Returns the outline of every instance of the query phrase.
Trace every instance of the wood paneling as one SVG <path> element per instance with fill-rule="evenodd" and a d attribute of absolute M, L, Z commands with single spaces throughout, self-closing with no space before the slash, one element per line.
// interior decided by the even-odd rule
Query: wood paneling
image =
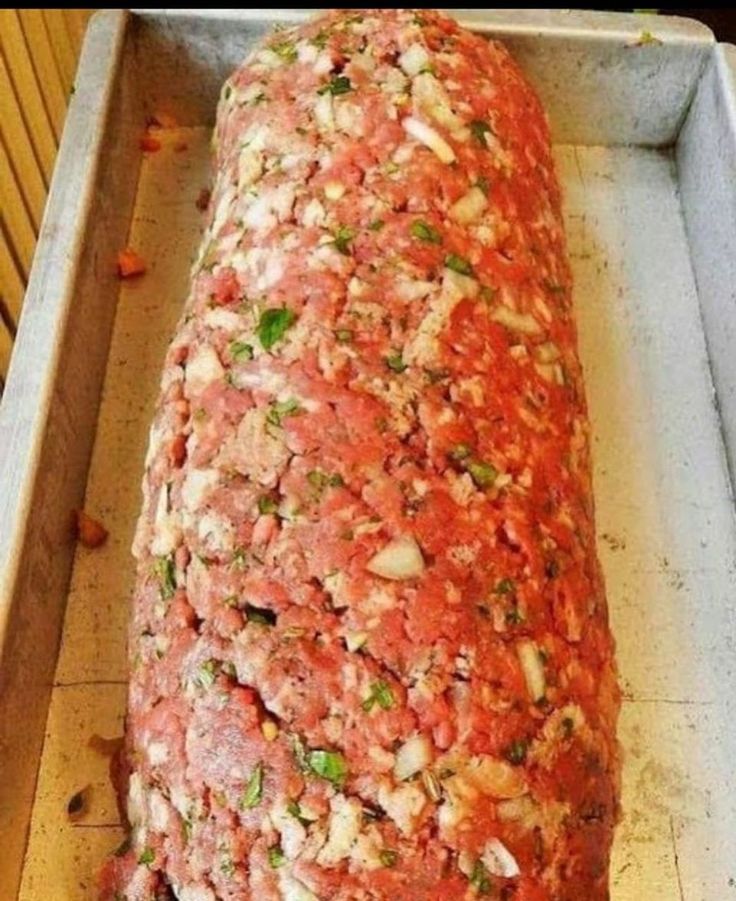
<path fill-rule="evenodd" d="M 58 147 L 86 26 L 93 10 L 39 9 L 0 9 L 0 208 L 2 212 L 0 235 L 0 387 L 7 368 L 15 329 L 18 319 Z"/>

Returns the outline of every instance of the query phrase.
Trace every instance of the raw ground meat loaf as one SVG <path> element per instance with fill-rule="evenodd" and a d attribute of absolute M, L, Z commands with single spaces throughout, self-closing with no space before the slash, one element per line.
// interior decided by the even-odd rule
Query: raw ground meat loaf
<path fill-rule="evenodd" d="M 207 901 L 315 901 L 501 899 L 508 901 L 602 901 L 608 897 L 608 858 L 617 811 L 618 761 L 615 726 L 619 704 L 605 598 L 595 547 L 586 411 L 571 303 L 571 285 L 547 124 L 539 102 L 504 47 L 462 30 L 452 20 L 425 10 L 340 11 L 270 36 L 224 86 L 215 129 L 216 179 L 191 294 L 168 354 L 146 465 L 143 512 L 134 545 L 139 567 L 130 638 L 131 669 L 127 734 L 129 849 L 112 858 L 102 877 L 104 899 Z"/>

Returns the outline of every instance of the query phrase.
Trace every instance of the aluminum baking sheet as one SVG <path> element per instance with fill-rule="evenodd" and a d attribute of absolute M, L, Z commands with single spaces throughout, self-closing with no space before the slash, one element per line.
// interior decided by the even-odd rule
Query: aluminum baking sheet
<path fill-rule="evenodd" d="M 725 901 L 736 896 L 736 678 L 736 531 L 724 445 L 699 304 L 703 301 L 700 257 L 693 249 L 697 242 L 708 248 L 707 226 L 682 205 L 676 157 L 697 168 L 697 153 L 636 146 L 604 146 L 586 142 L 578 127 L 586 100 L 560 118 L 555 133 L 581 140 L 555 144 L 575 286 L 574 296 L 594 437 L 593 452 L 599 550 L 605 572 L 624 694 L 620 733 L 624 749 L 623 820 L 617 834 L 611 877 L 613 901 Z M 166 131 L 163 150 L 142 160 L 130 226 L 130 241 L 151 264 L 145 278 L 120 287 L 86 487 L 85 507 L 108 525 L 111 539 L 98 551 L 76 551 L 19 893 L 21 901 L 84 901 L 95 897 L 94 878 L 103 859 L 123 838 L 101 741 L 121 735 L 126 675 L 124 644 L 133 569 L 129 549 L 139 505 L 143 459 L 164 351 L 187 289 L 189 267 L 202 221 L 194 202 L 208 179 L 208 127 L 195 124 L 198 99 L 190 112 L 191 126 Z M 202 27 L 209 36 L 214 18 L 174 17 L 171 26 L 179 52 L 190 52 L 214 80 L 212 55 L 201 51 Z M 630 17 L 622 18 L 614 35 L 596 34 L 609 59 L 637 33 Z M 527 19 L 515 32 L 513 20 L 504 24 L 504 34 L 532 55 Z M 65 809 L 70 798 L 83 788 L 88 802 L 84 815 L 71 823 Z M 649 127 L 663 133 L 679 117 L 676 104 Z M 736 223 L 719 222 L 719 233 L 736 240 Z M 165 96 L 166 85 L 148 85 L 149 96 Z M 538 36 L 543 55 L 550 55 L 547 32 Z M 537 61 L 534 80 L 544 79 L 544 67 Z M 554 31 L 556 19 L 545 17 L 543 26 Z M 708 206 L 717 220 L 717 197 Z M 694 136 L 702 145 L 707 129 Z"/>

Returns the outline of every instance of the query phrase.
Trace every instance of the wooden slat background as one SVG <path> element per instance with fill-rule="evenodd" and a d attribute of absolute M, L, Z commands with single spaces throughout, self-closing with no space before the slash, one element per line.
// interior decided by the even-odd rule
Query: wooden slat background
<path fill-rule="evenodd" d="M 0 9 L 0 390 L 9 362 L 12 345 L 57 151 L 86 25 L 94 10 L 64 9 Z"/>

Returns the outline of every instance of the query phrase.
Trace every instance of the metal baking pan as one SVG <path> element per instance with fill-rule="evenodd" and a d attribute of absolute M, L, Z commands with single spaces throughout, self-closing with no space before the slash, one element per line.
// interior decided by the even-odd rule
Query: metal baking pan
<path fill-rule="evenodd" d="M 736 48 L 719 45 L 699 23 L 674 18 L 530 10 L 456 10 L 474 28 L 505 41 L 536 85 L 550 114 L 564 195 L 581 347 L 593 425 L 598 530 L 625 695 L 620 732 L 625 751 L 623 807 L 612 867 L 613 901 L 725 901 L 736 896 L 736 533 L 729 472 L 736 472 Z M 126 674 L 124 639 L 133 568 L 129 553 L 147 436 L 163 353 L 187 289 L 189 262 L 200 231 L 195 199 L 207 180 L 208 141 L 218 87 L 255 39 L 275 21 L 302 18 L 306 11 L 174 11 L 98 12 L 87 36 L 0 416 L 0 898 L 45 901 L 91 900 L 98 865 L 122 837 L 106 757 L 92 736 L 111 738 L 122 732 Z M 106 523 L 111 539 L 96 552 L 74 548 L 69 514 L 82 504 Z M 142 160 L 138 140 L 147 114 L 164 112 L 177 118 L 161 152 Z M 114 275 L 116 252 L 130 241 L 151 264 L 144 279 L 120 285 Z M 68 799 L 85 787 L 86 809 L 72 823 L 66 813 Z"/>

